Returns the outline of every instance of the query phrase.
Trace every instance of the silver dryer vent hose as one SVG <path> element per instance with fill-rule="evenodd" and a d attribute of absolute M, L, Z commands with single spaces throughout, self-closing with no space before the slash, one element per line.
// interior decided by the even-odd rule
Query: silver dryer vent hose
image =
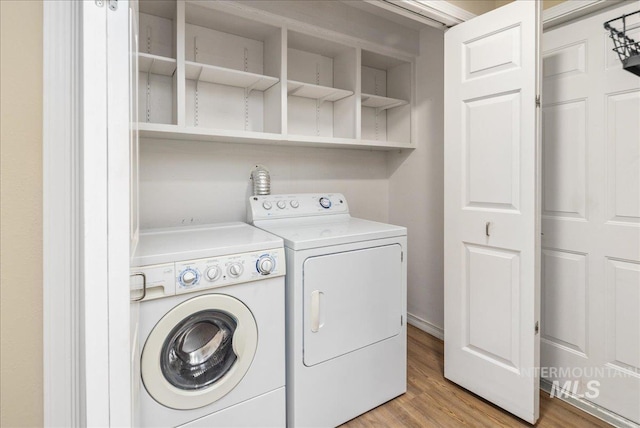
<path fill-rule="evenodd" d="M 253 196 L 264 195 L 270 195 L 270 178 L 269 171 L 262 165 L 256 165 L 255 169 L 251 173 L 251 179 L 253 182 Z"/>

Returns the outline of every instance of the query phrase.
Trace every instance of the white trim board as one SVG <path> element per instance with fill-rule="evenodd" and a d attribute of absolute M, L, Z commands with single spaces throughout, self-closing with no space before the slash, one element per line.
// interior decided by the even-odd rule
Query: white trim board
<path fill-rule="evenodd" d="M 615 427 L 622 428 L 640 428 L 640 425 L 626 419 L 608 410 L 576 396 L 571 391 L 563 390 L 564 397 L 556 397 L 560 399 L 601 420 Z M 546 379 L 541 379 L 540 384 L 540 389 L 549 394 L 551 393 L 552 383 Z"/>
<path fill-rule="evenodd" d="M 444 341 L 444 329 L 433 324 L 417 316 L 407 312 L 407 322 L 411 325 L 439 339 Z"/>
<path fill-rule="evenodd" d="M 476 17 L 476 15 L 446 1 L 418 0 L 364 0 L 368 3 L 417 22 L 444 30 L 450 27 Z M 624 1 L 625 0 L 568 0 L 548 9 L 543 12 L 543 22 L 546 29 L 578 18 Z"/>
<path fill-rule="evenodd" d="M 476 15 L 445 1 L 417 0 L 363 0 L 369 4 L 383 9 L 393 13 L 429 26 L 442 29 L 464 22 L 476 16 Z"/>
<path fill-rule="evenodd" d="M 81 320 L 80 296 L 81 292 L 80 239 L 80 144 L 80 123 L 76 119 L 80 114 L 80 92 L 77 84 L 80 72 L 80 50 L 81 6 L 79 2 L 70 1 L 44 2 L 43 17 L 43 376 L 44 426 L 80 426 L 83 412 L 81 405 L 81 340 L 79 327 Z"/>
<path fill-rule="evenodd" d="M 568 0 L 544 11 L 543 14 L 543 21 L 545 30 L 579 18 L 586 15 L 617 4 L 625 0 Z"/>
<path fill-rule="evenodd" d="M 109 358 L 109 273 L 107 221 L 107 137 L 106 48 L 107 40 L 105 3 L 67 0 L 44 3 L 43 16 L 43 210 L 43 370 L 44 426 L 109 426 L 122 411 L 114 397 L 121 396 L 128 402 L 128 391 L 117 391 L 109 381 L 109 374 L 112 368 Z"/>

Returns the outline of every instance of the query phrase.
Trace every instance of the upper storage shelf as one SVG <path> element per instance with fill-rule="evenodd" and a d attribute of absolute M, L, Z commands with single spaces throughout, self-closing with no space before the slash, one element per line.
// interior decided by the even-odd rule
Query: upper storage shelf
<path fill-rule="evenodd" d="M 391 108 L 397 107 L 408 104 L 409 101 L 392 98 L 362 93 L 361 97 L 362 101 L 362 106 L 365 107 L 375 108 L 380 110 L 385 110 Z"/>
<path fill-rule="evenodd" d="M 265 91 L 274 85 L 279 82 L 279 78 L 227 68 L 185 61 L 185 69 L 186 79 L 223 85 L 252 90 Z"/>
<path fill-rule="evenodd" d="M 354 92 L 352 91 L 302 82 L 292 80 L 288 80 L 287 87 L 288 95 L 323 101 L 328 101 L 332 102 L 340 100 L 354 94 Z"/>
<path fill-rule="evenodd" d="M 138 99 L 141 137 L 260 144 L 278 144 L 321 147 L 349 147 L 379 150 L 413 148 L 410 132 L 412 58 L 397 59 L 362 50 L 358 43 L 346 38 L 329 36 L 325 30 L 289 22 L 285 28 L 278 16 L 255 10 L 241 2 L 229 2 L 178 0 L 140 0 L 140 37 Z"/>

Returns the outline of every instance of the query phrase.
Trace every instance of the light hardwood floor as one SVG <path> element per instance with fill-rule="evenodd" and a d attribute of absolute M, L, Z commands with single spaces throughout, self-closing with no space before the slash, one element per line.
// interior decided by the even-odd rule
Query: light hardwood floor
<path fill-rule="evenodd" d="M 408 326 L 408 378 L 407 393 L 376 408 L 341 426 L 345 428 L 374 427 L 529 427 L 532 426 L 515 417 L 444 378 L 444 345 L 442 341 L 412 326 Z M 609 427 L 606 423 L 556 398 L 550 398 L 548 394 L 541 392 L 540 407 L 540 417 L 536 427 L 557 427 L 568 428 Z"/>

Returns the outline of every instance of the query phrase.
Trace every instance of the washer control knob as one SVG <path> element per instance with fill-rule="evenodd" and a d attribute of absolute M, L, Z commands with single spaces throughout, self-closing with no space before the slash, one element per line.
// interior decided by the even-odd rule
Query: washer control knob
<path fill-rule="evenodd" d="M 272 208 L 272 204 L 268 201 L 264 201 L 262 205 L 265 210 L 270 210 Z"/>
<path fill-rule="evenodd" d="M 281 200 L 277 202 L 277 207 L 280 209 L 284 209 L 286 206 L 286 202 L 282 200 Z"/>
<path fill-rule="evenodd" d="M 180 273 L 179 278 L 180 283 L 184 286 L 189 286 L 196 285 L 199 280 L 199 276 L 200 276 L 198 271 L 192 268 L 187 268 Z"/>
<path fill-rule="evenodd" d="M 256 264 L 257 271 L 262 275 L 268 275 L 274 271 L 275 265 L 275 261 L 272 256 L 266 255 L 262 255 L 258 260 Z"/>
<path fill-rule="evenodd" d="M 239 263 L 232 263 L 228 268 L 228 275 L 233 278 L 238 278 L 243 272 L 243 266 Z"/>
<path fill-rule="evenodd" d="M 291 200 L 290 202 L 290 206 L 295 209 L 299 207 L 299 202 L 296 200 Z"/>
<path fill-rule="evenodd" d="M 330 199 L 326 197 L 321 197 L 319 200 L 320 205 L 324 208 L 328 210 L 331 206 L 332 205 Z"/>
<path fill-rule="evenodd" d="M 208 268 L 205 274 L 208 281 L 212 282 L 217 280 L 220 277 L 221 273 L 221 269 L 217 266 L 213 266 L 209 268 Z"/>

